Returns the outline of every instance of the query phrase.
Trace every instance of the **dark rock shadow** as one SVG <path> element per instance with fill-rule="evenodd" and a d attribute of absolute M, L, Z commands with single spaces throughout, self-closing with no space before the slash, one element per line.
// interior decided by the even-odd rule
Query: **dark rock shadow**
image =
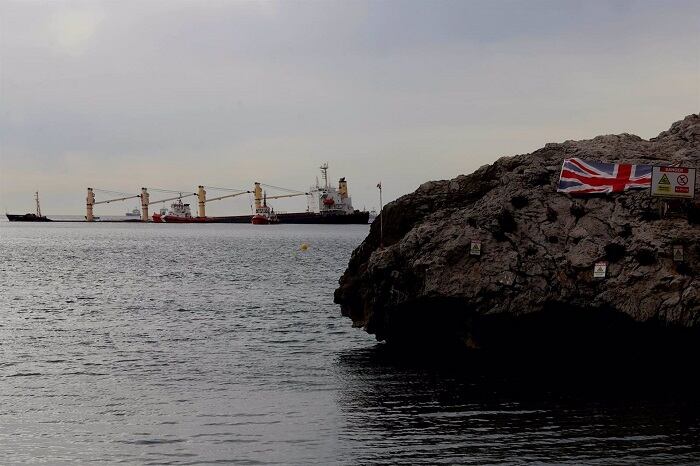
<path fill-rule="evenodd" d="M 341 389 L 338 401 L 343 423 L 339 433 L 359 462 L 377 462 L 489 464 L 506 462 L 567 463 L 664 464 L 697 463 L 700 459 L 700 393 L 694 366 L 658 362 L 648 365 L 643 361 L 574 361 L 554 356 L 535 359 L 515 358 L 483 353 L 427 353 L 379 343 L 374 347 L 340 353 L 335 364 Z"/>

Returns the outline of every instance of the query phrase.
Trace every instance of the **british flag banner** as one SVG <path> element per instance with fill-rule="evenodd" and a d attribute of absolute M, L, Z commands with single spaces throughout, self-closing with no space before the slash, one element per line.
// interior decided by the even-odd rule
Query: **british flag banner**
<path fill-rule="evenodd" d="M 611 163 L 586 161 L 576 158 L 564 159 L 561 172 L 557 191 L 572 194 L 584 194 L 617 193 L 636 188 L 649 188 L 651 184 L 651 178 L 652 166 L 648 165 L 617 164 Z"/>

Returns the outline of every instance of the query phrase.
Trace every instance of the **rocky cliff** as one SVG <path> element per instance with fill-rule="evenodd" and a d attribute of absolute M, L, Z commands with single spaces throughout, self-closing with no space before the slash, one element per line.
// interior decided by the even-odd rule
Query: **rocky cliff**
<path fill-rule="evenodd" d="M 531 346 L 565 342 L 589 345 L 615 340 L 644 345 L 660 344 L 660 337 L 691 334 L 694 340 L 700 328 L 700 208 L 697 203 L 683 204 L 679 215 L 661 215 L 661 201 L 650 197 L 648 189 L 616 194 L 572 197 L 555 191 L 564 158 L 652 165 L 676 164 L 700 168 L 700 115 L 690 115 L 650 141 L 628 134 L 599 136 L 589 140 L 551 143 L 533 153 L 502 158 L 466 176 L 424 183 L 416 191 L 385 206 L 381 213 L 384 227 L 383 248 L 379 243 L 379 219 L 373 223 L 369 235 L 354 252 L 334 297 L 343 314 L 380 340 L 403 342 L 458 342 L 469 347 Z M 606 279 L 593 278 L 595 261 L 609 262 Z M 685 262 L 673 262 L 673 245 L 683 245 Z M 470 256 L 470 244 L 475 239 L 482 241 L 482 256 Z"/>

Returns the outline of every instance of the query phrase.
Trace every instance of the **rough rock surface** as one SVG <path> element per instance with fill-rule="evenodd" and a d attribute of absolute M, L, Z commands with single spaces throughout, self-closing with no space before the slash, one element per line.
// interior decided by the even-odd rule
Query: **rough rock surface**
<path fill-rule="evenodd" d="M 660 216 L 660 200 L 651 198 L 647 190 L 628 191 L 621 194 L 575 197 L 555 192 L 563 159 L 577 157 L 588 160 L 658 165 L 677 164 L 700 168 L 700 116 L 695 114 L 673 124 L 670 129 L 649 140 L 628 134 L 599 136 L 589 140 L 551 143 L 533 153 L 502 158 L 465 176 L 422 184 L 415 192 L 386 205 L 382 211 L 385 244 L 379 248 L 379 218 L 373 224 L 366 240 L 355 250 L 334 297 L 345 316 L 380 340 L 457 339 L 471 347 L 497 346 L 507 339 L 525 344 L 534 339 L 547 338 L 567 326 L 594 343 L 604 329 L 647 322 L 659 329 L 700 329 L 700 206 L 696 203 L 685 203 L 683 216 Z M 595 261 L 609 261 L 607 279 L 593 279 Z M 685 245 L 685 263 L 677 264 L 672 259 L 673 244 Z M 482 241 L 482 256 L 475 257 L 469 254 L 471 239 Z"/>

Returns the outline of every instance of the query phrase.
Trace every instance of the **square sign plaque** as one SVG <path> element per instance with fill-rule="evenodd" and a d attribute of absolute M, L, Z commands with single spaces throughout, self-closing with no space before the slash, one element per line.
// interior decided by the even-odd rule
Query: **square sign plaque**
<path fill-rule="evenodd" d="M 695 194 L 696 169 L 692 168 L 664 166 L 666 167 L 653 166 L 652 171 L 651 195 L 655 197 L 684 198 L 690 199 L 694 198 Z"/>

